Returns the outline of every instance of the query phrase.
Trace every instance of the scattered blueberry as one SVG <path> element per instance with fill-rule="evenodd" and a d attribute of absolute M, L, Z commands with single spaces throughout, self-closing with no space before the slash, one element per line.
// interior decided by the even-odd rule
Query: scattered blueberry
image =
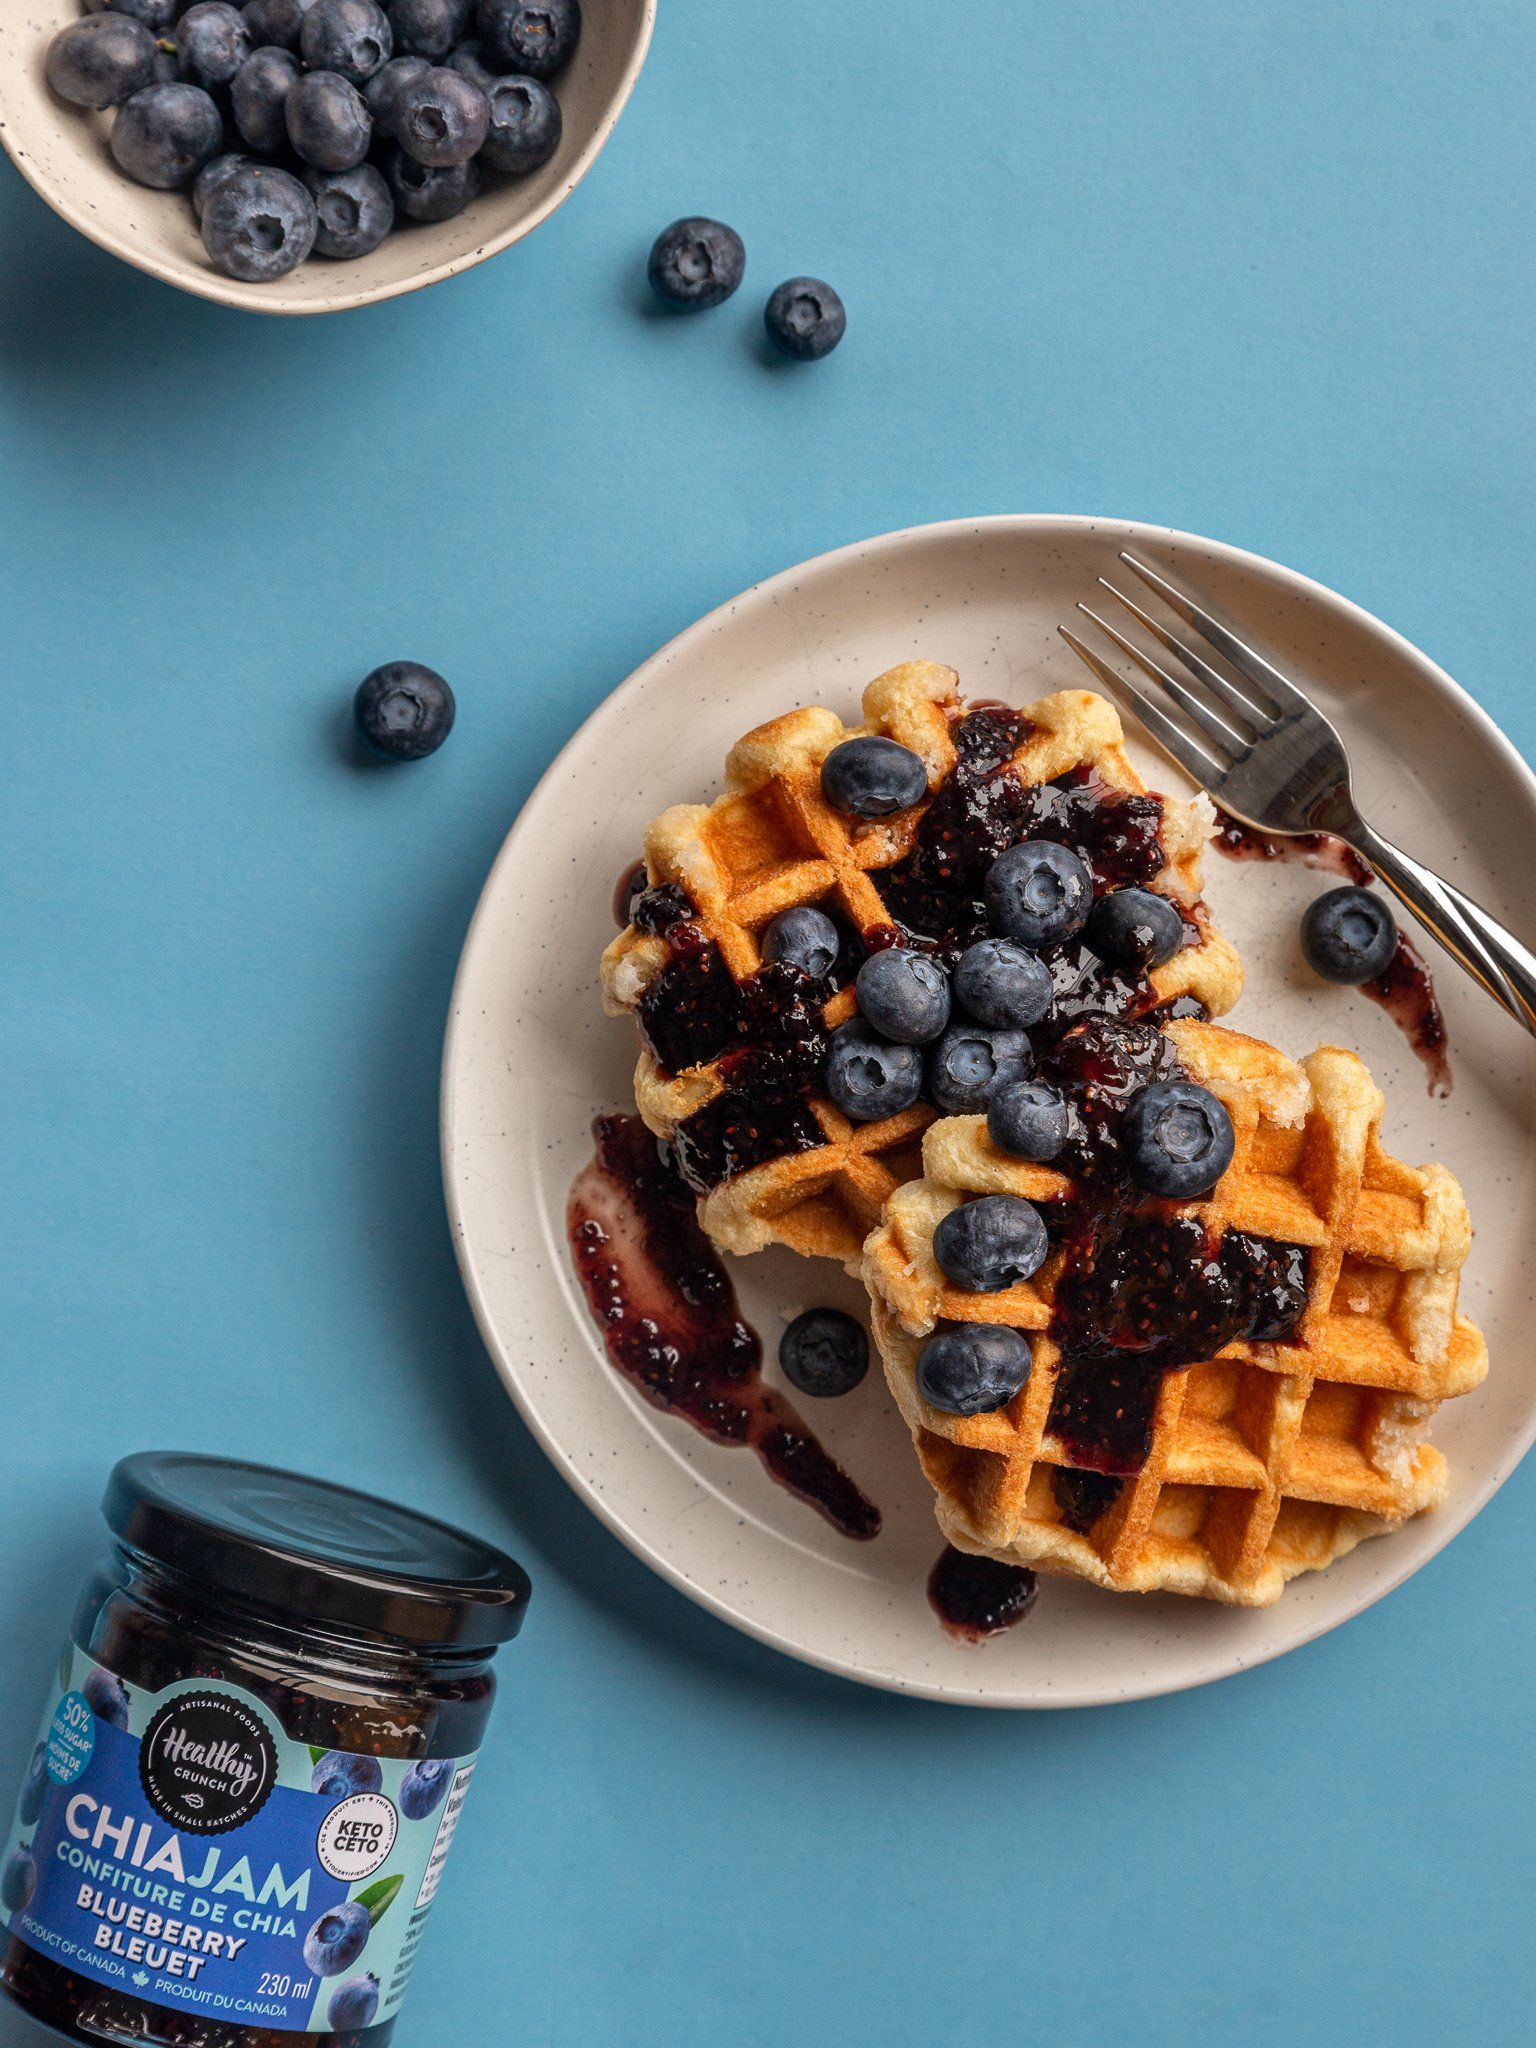
<path fill-rule="evenodd" d="M 372 122 L 362 93 L 338 73 L 315 70 L 302 75 L 287 99 L 286 116 L 289 141 L 300 160 L 319 170 L 344 171 L 355 167 L 365 159 L 372 137 Z"/>
<path fill-rule="evenodd" d="M 581 11 L 577 0 L 479 0 L 477 24 L 487 63 L 494 70 L 547 80 L 564 68 L 575 51 L 581 31 Z"/>
<path fill-rule="evenodd" d="M 413 1764 L 402 1780 L 398 1802 L 401 1813 L 408 1819 L 417 1820 L 424 1819 L 434 1811 L 442 1801 L 453 1779 L 457 1767 L 454 1759 L 425 1759 Z"/>
<path fill-rule="evenodd" d="M 497 77 L 484 63 L 482 47 L 477 40 L 469 40 L 459 45 L 446 60 L 447 66 L 475 84 L 488 94 Z"/>
<path fill-rule="evenodd" d="M 48 1781 L 46 1765 L 46 1742 L 38 1742 L 25 1772 L 17 1806 L 17 1822 L 22 1829 L 29 1829 L 35 1825 L 41 1814 Z"/>
<path fill-rule="evenodd" d="M 865 1122 L 896 1115 L 912 1107 L 921 1096 L 923 1084 L 923 1057 L 915 1046 L 887 1043 L 875 1036 L 860 1019 L 841 1026 L 832 1036 L 827 1066 L 827 1092 L 835 1106 L 853 1121 Z"/>
<path fill-rule="evenodd" d="M 201 0 L 182 15 L 176 25 L 175 36 L 179 75 L 184 81 L 212 92 L 229 86 L 252 52 L 246 25 L 238 9 L 226 0 Z"/>
<path fill-rule="evenodd" d="M 648 262 L 648 278 L 653 289 L 666 303 L 683 310 L 706 310 L 721 304 L 737 290 L 745 273 L 745 249 L 739 234 L 725 224 L 705 217 L 683 217 L 664 229 L 652 246 Z"/>
<path fill-rule="evenodd" d="M 378 2009 L 379 1995 L 379 1980 L 370 1973 L 343 1982 L 333 1993 L 327 2007 L 327 2025 L 332 2031 L 351 2032 L 366 2029 L 372 2024 Z"/>
<path fill-rule="evenodd" d="M 324 258 L 349 261 L 372 252 L 390 232 L 395 216 L 394 202 L 386 179 L 372 164 L 364 164 L 343 172 L 327 172 L 310 168 L 303 173 L 303 180 L 314 202 L 317 216 L 315 252 Z"/>
<path fill-rule="evenodd" d="M 932 1238 L 935 1259 L 944 1275 L 960 1288 L 979 1293 L 996 1293 L 1032 1277 L 1042 1265 L 1049 1249 L 1045 1225 L 1037 1207 L 1017 1195 L 994 1194 L 961 1203 L 942 1218 Z"/>
<path fill-rule="evenodd" d="M 489 123 L 489 108 L 486 95 L 457 72 L 444 68 L 435 68 L 403 85 L 394 97 L 392 130 L 401 147 L 419 162 L 438 168 L 458 166 L 475 156 L 486 139 Z"/>
<path fill-rule="evenodd" d="M 327 1751 L 313 1766 L 311 1784 L 312 1792 L 334 1799 L 382 1790 L 382 1770 L 377 1758 L 343 1751 Z"/>
<path fill-rule="evenodd" d="M 415 761 L 434 753 L 449 736 L 457 708 L 452 690 L 439 674 L 416 662 L 400 661 L 380 666 L 367 676 L 357 690 L 353 706 L 358 729 L 373 748 L 396 761 Z"/>
<path fill-rule="evenodd" d="M 93 1713 L 99 1720 L 126 1731 L 129 1724 L 130 1703 L 126 1688 L 119 1678 L 99 1666 L 91 1671 L 80 1690 Z"/>
<path fill-rule="evenodd" d="M 278 47 L 298 51 L 303 18 L 313 0 L 248 0 L 241 12 L 252 48 Z"/>
<path fill-rule="evenodd" d="M 868 818 L 885 816 L 912 807 L 927 793 L 927 772 L 921 757 L 909 748 L 884 736 L 872 735 L 848 739 L 830 751 L 822 763 L 821 788 L 828 804 L 841 813 Z"/>
<path fill-rule="evenodd" d="M 393 114 L 396 97 L 405 85 L 428 74 L 432 68 L 426 59 L 415 56 L 394 57 L 376 72 L 363 88 L 363 94 L 377 136 L 392 135 Z"/>
<path fill-rule="evenodd" d="M 815 1398 L 831 1398 L 847 1394 L 865 1378 L 869 1362 L 868 1342 L 864 1329 L 854 1317 L 836 1309 L 814 1308 L 797 1315 L 785 1329 L 779 1344 L 779 1362 L 786 1377 L 800 1392 Z"/>
<path fill-rule="evenodd" d="M 871 1028 L 886 1038 L 908 1044 L 925 1044 L 939 1037 L 948 1022 L 951 1004 L 948 978 L 941 966 L 925 955 L 896 947 L 871 954 L 859 968 L 855 984 L 859 1010 Z"/>
<path fill-rule="evenodd" d="M 1000 854 L 987 872 L 984 887 L 985 906 L 990 921 L 999 932 L 1035 948 L 1069 938 L 1082 928 L 1093 901 L 1092 878 L 1086 866 L 1072 850 L 1049 840 L 1028 840 Z"/>
<path fill-rule="evenodd" d="M 762 942 L 762 954 L 766 961 L 787 962 L 813 978 L 820 979 L 831 975 L 836 962 L 840 945 L 838 929 L 822 911 L 801 905 L 779 913 L 766 928 Z"/>
<path fill-rule="evenodd" d="M 1097 900 L 1088 916 L 1085 932 L 1087 943 L 1102 961 L 1143 970 L 1162 965 L 1184 946 L 1184 920 L 1176 905 L 1166 897 L 1140 887 L 1128 886 L 1105 893 Z"/>
<path fill-rule="evenodd" d="M 972 1020 L 995 1029 L 1027 1029 L 1045 1018 L 1053 1004 L 1053 986 L 1050 972 L 1036 954 L 1013 939 L 986 939 L 969 946 L 961 956 L 954 970 L 953 991 L 957 1003 Z"/>
<path fill-rule="evenodd" d="M 456 217 L 480 193 L 482 178 L 476 162 L 441 168 L 423 165 L 396 145 L 388 154 L 384 166 L 398 210 L 414 221 L 437 223 Z"/>
<path fill-rule="evenodd" d="M 289 273 L 307 258 L 315 244 L 318 222 L 314 202 L 302 183 L 289 172 L 267 164 L 250 164 L 232 175 L 205 201 L 201 235 L 210 260 L 221 273 L 244 282 L 266 283 Z"/>
<path fill-rule="evenodd" d="M 1322 978 L 1335 984 L 1358 985 L 1383 975 L 1392 962 L 1398 944 L 1398 929 L 1391 912 L 1380 898 L 1357 886 L 1336 887 L 1309 904 L 1301 923 L 1302 948 L 1309 965 Z"/>
<path fill-rule="evenodd" d="M 468 34 L 473 8 L 472 0 L 387 0 L 386 10 L 397 51 L 441 62 Z"/>
<path fill-rule="evenodd" d="M 88 16 L 107 11 L 140 21 L 155 37 L 167 34 L 184 7 L 185 0 L 84 0 L 84 11 Z"/>
<path fill-rule="evenodd" d="M 305 15 L 301 30 L 301 49 L 305 65 L 312 71 L 335 71 L 360 88 L 393 55 L 393 38 L 388 19 L 374 0 L 316 0 Z"/>
<path fill-rule="evenodd" d="M 125 15 L 103 13 L 72 22 L 60 29 L 48 48 L 45 67 L 48 83 L 55 93 L 72 104 L 98 111 L 119 104 L 154 83 L 156 40 L 144 24 Z"/>
<path fill-rule="evenodd" d="M 192 201 L 195 218 L 200 223 L 209 200 L 235 172 L 252 164 L 253 159 L 244 153 L 231 152 L 215 157 L 198 175 L 193 188 Z"/>
<path fill-rule="evenodd" d="M 988 1133 L 996 1147 L 1012 1156 L 1034 1162 L 1048 1162 L 1058 1156 L 1067 1139 L 1070 1119 L 1066 1102 L 1060 1091 L 1040 1081 L 1013 1081 L 994 1090 L 987 1102 Z"/>
<path fill-rule="evenodd" d="M 798 360 L 819 360 L 838 346 L 846 331 L 846 312 L 840 297 L 828 284 L 812 278 L 794 277 L 778 286 L 767 302 L 764 318 L 768 335 L 784 353 Z"/>
<path fill-rule="evenodd" d="M 994 1088 L 1027 1078 L 1033 1063 L 1030 1043 L 1022 1031 L 992 1031 L 977 1025 L 961 1024 L 951 1026 L 928 1053 L 926 1087 L 933 1101 L 948 1114 L 974 1114 L 985 1110 Z"/>
<path fill-rule="evenodd" d="M 495 170 L 519 177 L 539 168 L 553 156 L 562 138 L 563 120 L 558 100 L 546 85 L 532 78 L 510 77 L 492 80 L 485 94 L 489 109 L 489 128 L 482 152 L 483 159 Z"/>
<path fill-rule="evenodd" d="M 919 1354 L 916 1371 L 918 1390 L 929 1405 L 944 1412 L 965 1416 L 996 1411 L 1013 1398 L 1028 1381 L 1032 1365 L 1032 1348 L 1027 1336 L 1007 1326 L 988 1324 L 960 1324 L 943 1327 L 924 1342 Z"/>
<path fill-rule="evenodd" d="M 37 1871 L 35 1861 L 26 1847 L 18 1846 L 9 1855 L 0 1874 L 0 1903 L 8 1914 L 19 1914 L 30 1902 L 36 1889 Z"/>
<path fill-rule="evenodd" d="M 187 185 L 219 151 L 223 140 L 223 121 L 211 97 L 199 87 L 179 82 L 148 86 L 122 105 L 112 127 L 110 146 L 115 161 L 128 176 L 149 187 L 168 190 Z"/>
<path fill-rule="evenodd" d="M 337 1976 L 349 1969 L 362 1953 L 368 1939 L 371 1924 L 367 1909 L 357 1901 L 348 1901 L 326 1909 L 308 1930 L 303 1943 L 304 1960 L 312 1972 L 319 1977 Z"/>
<path fill-rule="evenodd" d="M 1152 1195 L 1188 1200 L 1214 1188 L 1234 1156 L 1234 1133 L 1228 1112 L 1218 1098 L 1196 1083 L 1166 1080 L 1148 1085 L 1133 1097 L 1124 1114 L 1122 1137 L 1127 1170 L 1134 1182 Z"/>
<path fill-rule="evenodd" d="M 275 46 L 255 49 L 236 75 L 230 90 L 230 103 L 236 127 L 249 147 L 265 154 L 276 154 L 288 140 L 285 106 L 290 92 L 301 75 L 298 59 L 292 52 Z"/>

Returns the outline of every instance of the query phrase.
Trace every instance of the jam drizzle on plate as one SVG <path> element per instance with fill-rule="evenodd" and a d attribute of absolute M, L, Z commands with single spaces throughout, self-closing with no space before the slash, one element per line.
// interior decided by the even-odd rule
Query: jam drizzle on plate
<path fill-rule="evenodd" d="M 928 1600 L 948 1634 L 959 1641 L 975 1645 L 1019 1624 L 1033 1608 L 1039 1591 L 1035 1573 L 1027 1568 L 965 1553 L 947 1545 L 932 1569 L 927 1584 Z"/>
<path fill-rule="evenodd" d="M 1373 869 L 1339 837 L 1321 832 L 1287 835 L 1271 835 L 1240 821 L 1219 805 L 1214 805 L 1217 823 L 1212 842 L 1219 852 L 1232 860 L 1293 863 L 1338 874 L 1346 880 L 1364 886 L 1376 880 Z"/>

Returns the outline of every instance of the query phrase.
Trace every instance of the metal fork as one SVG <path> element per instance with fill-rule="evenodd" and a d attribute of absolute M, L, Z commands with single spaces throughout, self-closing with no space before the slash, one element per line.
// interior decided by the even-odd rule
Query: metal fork
<path fill-rule="evenodd" d="M 1536 1036 L 1536 956 L 1487 911 L 1381 835 L 1361 816 L 1354 799 L 1347 753 L 1334 725 L 1276 667 L 1159 572 L 1127 551 L 1121 561 L 1221 658 L 1227 667 L 1217 666 L 1174 634 L 1141 604 L 1102 577 L 1098 581 L 1184 673 L 1174 673 L 1085 603 L 1077 607 L 1171 702 L 1173 708 L 1121 675 L 1064 625 L 1058 631 L 1116 702 L 1136 716 L 1159 747 L 1241 822 L 1269 834 L 1334 834 L 1354 849 L 1470 975 L 1522 1025 Z"/>

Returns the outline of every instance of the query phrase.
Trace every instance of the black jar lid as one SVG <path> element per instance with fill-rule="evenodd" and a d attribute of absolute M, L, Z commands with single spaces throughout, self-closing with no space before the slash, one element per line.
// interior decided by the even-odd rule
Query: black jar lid
<path fill-rule="evenodd" d="M 218 1591 L 252 1602 L 298 1623 L 338 1626 L 421 1646 L 489 1649 L 512 1638 L 521 1626 L 531 1591 L 528 1576 L 507 1554 L 447 1524 L 350 1488 L 255 1464 L 187 1453 L 147 1452 L 123 1458 L 110 1474 L 101 1509 L 114 1534 L 135 1550 Z"/>

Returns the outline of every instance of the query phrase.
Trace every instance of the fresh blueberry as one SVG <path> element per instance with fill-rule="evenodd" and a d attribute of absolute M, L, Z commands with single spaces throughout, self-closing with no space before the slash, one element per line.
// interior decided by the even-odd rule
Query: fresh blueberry
<path fill-rule="evenodd" d="M 575 50 L 581 33 L 581 11 L 577 0 L 479 0 L 478 29 L 487 64 L 494 70 L 548 80 L 565 67 Z"/>
<path fill-rule="evenodd" d="M 185 0 L 85 0 L 83 11 L 88 15 L 110 12 L 137 20 L 154 36 L 166 35 L 183 9 Z"/>
<path fill-rule="evenodd" d="M 317 212 L 316 254 L 334 260 L 352 260 L 370 253 L 387 237 L 394 223 L 395 207 L 387 181 L 373 165 L 364 164 L 343 172 L 326 172 L 308 168 L 302 175 Z"/>
<path fill-rule="evenodd" d="M 1052 1007 L 1054 991 L 1050 973 L 1038 956 L 1016 941 L 1007 939 L 986 939 L 969 946 L 961 956 L 954 970 L 953 989 L 956 1002 L 972 1020 L 995 1029 L 1028 1029 L 1046 1017 Z"/>
<path fill-rule="evenodd" d="M 951 1026 L 927 1055 L 926 1091 L 939 1107 L 950 1114 L 971 1114 L 983 1112 L 995 1088 L 1026 1079 L 1032 1068 L 1032 1048 L 1022 1031 L 993 1031 L 969 1023 Z"/>
<path fill-rule="evenodd" d="M 451 1759 L 426 1759 L 413 1764 L 402 1780 L 398 1802 L 401 1813 L 408 1819 L 417 1820 L 424 1819 L 434 1811 L 442 1801 L 454 1777 L 456 1762 Z"/>
<path fill-rule="evenodd" d="M 124 15 L 102 13 L 69 23 L 56 34 L 48 48 L 45 67 L 48 83 L 56 94 L 72 104 L 96 110 L 118 105 L 153 83 L 156 52 L 155 36 L 140 22 Z"/>
<path fill-rule="evenodd" d="M 482 178 L 475 160 L 461 165 L 439 168 L 423 165 L 397 145 L 388 152 L 383 164 L 398 210 L 411 220 L 436 224 L 456 217 L 481 192 Z"/>
<path fill-rule="evenodd" d="M 36 1889 L 37 1871 L 34 1859 L 25 1847 L 18 1846 L 10 1854 L 0 1872 L 0 1903 L 8 1913 L 13 1915 L 22 1912 L 30 1902 Z"/>
<path fill-rule="evenodd" d="M 766 961 L 788 963 L 816 980 L 831 975 L 841 947 L 836 925 L 822 912 L 805 905 L 782 911 L 770 923 L 763 934 L 762 953 Z"/>
<path fill-rule="evenodd" d="M 376 0 L 316 0 L 305 15 L 301 30 L 301 51 L 305 65 L 312 71 L 336 71 L 354 85 L 363 86 L 393 55 L 393 37 L 389 22 Z"/>
<path fill-rule="evenodd" d="M 563 118 L 557 98 L 546 85 L 532 78 L 512 77 L 492 80 L 486 94 L 491 120 L 481 159 L 497 171 L 514 176 L 527 175 L 553 157 L 563 134 Z"/>
<path fill-rule="evenodd" d="M 120 169 L 141 184 L 164 191 L 187 185 L 220 150 L 223 140 L 223 123 L 215 102 L 201 88 L 180 82 L 148 86 L 122 105 L 114 121 L 110 141 L 111 152 Z"/>
<path fill-rule="evenodd" d="M 361 2031 L 371 2025 L 377 2012 L 379 1999 L 379 1980 L 370 1973 L 345 1980 L 333 1993 L 327 2007 L 327 2025 L 332 2031 L 341 2032 Z"/>
<path fill-rule="evenodd" d="M 859 1010 L 871 1028 L 887 1039 L 909 1044 L 925 1044 L 939 1037 L 948 1022 L 951 1007 L 948 978 L 941 966 L 925 955 L 893 947 L 871 954 L 859 968 L 855 984 Z"/>
<path fill-rule="evenodd" d="M 387 0 L 386 11 L 392 30 L 396 50 L 404 54 L 421 56 L 439 64 L 468 35 L 474 0 Z"/>
<path fill-rule="evenodd" d="M 1176 905 L 1164 896 L 1133 885 L 1108 892 L 1097 900 L 1088 917 L 1084 935 L 1090 948 L 1105 962 L 1137 969 L 1155 968 L 1170 959 L 1184 945 L 1184 921 Z"/>
<path fill-rule="evenodd" d="M 248 0 L 242 9 L 242 16 L 252 48 L 278 47 L 297 52 L 304 15 L 314 0 Z"/>
<path fill-rule="evenodd" d="M 238 171 L 252 164 L 254 159 L 242 153 L 230 152 L 216 157 L 199 173 L 193 187 L 192 202 L 195 217 L 200 224 L 210 198 Z"/>
<path fill-rule="evenodd" d="M 738 289 L 744 275 L 745 251 L 741 238 L 730 226 L 706 217 L 689 216 L 673 221 L 655 240 L 648 259 L 648 278 L 654 292 L 670 306 L 689 311 L 706 310 L 722 304 Z"/>
<path fill-rule="evenodd" d="M 883 736 L 869 735 L 848 739 L 831 750 L 822 763 L 821 788 L 827 803 L 840 812 L 868 818 L 885 816 L 908 808 L 920 801 L 927 791 L 927 774 L 922 758 L 911 749 Z"/>
<path fill-rule="evenodd" d="M 317 169 L 333 171 L 349 170 L 365 160 L 372 137 L 372 122 L 362 93 L 338 73 L 314 70 L 301 76 L 285 103 L 288 139 L 301 160 Z"/>
<path fill-rule="evenodd" d="M 985 906 L 990 921 L 998 932 L 1033 948 L 1068 939 L 1082 928 L 1093 902 L 1092 878 L 1084 862 L 1068 848 L 1048 840 L 1028 840 L 1000 854 L 988 870 L 984 885 Z"/>
<path fill-rule="evenodd" d="M 1347 886 L 1333 889 L 1311 903 L 1304 914 L 1301 927 L 1302 948 L 1309 965 L 1321 978 L 1336 984 L 1358 985 L 1381 977 L 1393 961 L 1399 937 L 1395 919 L 1382 900 L 1361 887 Z"/>
<path fill-rule="evenodd" d="M 406 82 L 394 97 L 392 131 L 400 146 L 419 162 L 438 169 L 463 164 L 476 155 L 487 138 L 490 114 L 486 95 L 458 73 L 445 68 L 431 68 L 425 75 Z"/>
<path fill-rule="evenodd" d="M 488 95 L 497 78 L 484 62 L 482 46 L 477 40 L 467 40 L 459 45 L 446 60 L 447 66 L 475 84 Z"/>
<path fill-rule="evenodd" d="M 275 46 L 258 49 L 244 62 L 231 87 L 230 103 L 236 126 L 248 147 L 269 155 L 279 152 L 288 138 L 285 107 L 290 91 L 301 74 L 298 59 L 292 52 Z"/>
<path fill-rule="evenodd" d="M 846 311 L 838 294 L 825 282 L 809 277 L 793 277 L 777 287 L 769 299 L 763 316 L 768 335 L 784 354 L 801 361 L 819 360 L 832 352 L 840 343 L 846 330 Z"/>
<path fill-rule="evenodd" d="M 173 49 L 157 42 L 153 73 L 153 82 L 157 84 L 168 84 L 180 81 L 176 55 Z"/>
<path fill-rule="evenodd" d="M 847 1394 L 865 1378 L 869 1362 L 868 1340 L 858 1320 L 842 1311 L 828 1308 L 812 1308 L 794 1317 L 780 1338 L 779 1361 L 787 1380 L 802 1393 L 815 1398 L 831 1398 Z"/>
<path fill-rule="evenodd" d="M 17 1822 L 22 1829 L 32 1828 L 40 1817 L 47 1787 L 46 1742 L 38 1742 L 26 1769 L 17 1805 Z"/>
<path fill-rule="evenodd" d="M 1134 1183 L 1153 1195 L 1185 1200 L 1206 1193 L 1215 1186 L 1234 1156 L 1234 1134 L 1229 1114 L 1219 1099 L 1198 1084 L 1177 1081 L 1152 1082 L 1133 1097 L 1123 1117 L 1122 1138 L 1127 1170 Z"/>
<path fill-rule="evenodd" d="M 1069 1117 L 1066 1101 L 1058 1090 L 1043 1082 L 1021 1080 L 996 1088 L 987 1102 L 988 1132 L 995 1146 L 1014 1157 L 1035 1162 L 1048 1162 L 1058 1156 L 1067 1140 Z"/>
<path fill-rule="evenodd" d="M 368 1939 L 371 1924 L 367 1908 L 356 1901 L 347 1901 L 329 1908 L 318 1917 L 306 1934 L 303 1945 L 304 1961 L 317 1977 L 337 1976 L 349 1969 L 361 1955 Z"/>
<path fill-rule="evenodd" d="M 866 1122 L 893 1116 L 910 1108 L 920 1099 L 923 1083 L 923 1054 L 915 1046 L 885 1043 L 860 1020 L 853 1020 L 833 1032 L 827 1064 L 827 1092 L 835 1106 L 854 1122 Z"/>
<path fill-rule="evenodd" d="M 97 1719 L 126 1731 L 129 1724 L 130 1703 L 126 1688 L 119 1678 L 98 1666 L 91 1671 L 80 1690 Z"/>
<path fill-rule="evenodd" d="M 202 224 L 202 239 L 211 262 L 222 274 L 245 282 L 264 283 L 287 275 L 306 259 L 314 247 L 318 224 L 314 202 L 305 187 L 291 173 L 268 164 L 251 164 L 230 177 L 205 202 Z"/>
<path fill-rule="evenodd" d="M 943 1274 L 959 1288 L 978 1293 L 996 1293 L 1032 1277 L 1044 1262 L 1049 1248 L 1045 1225 L 1038 1209 L 1031 1202 L 1009 1194 L 994 1194 L 962 1203 L 942 1217 L 933 1235 L 934 1256 Z"/>
<path fill-rule="evenodd" d="M 200 0 L 179 19 L 175 33 L 179 75 L 185 81 L 212 93 L 229 86 L 252 52 L 246 25 L 238 9 L 227 0 Z"/>
<path fill-rule="evenodd" d="M 1033 1363 L 1031 1341 L 1022 1333 L 1003 1324 L 956 1324 L 943 1327 L 922 1344 L 916 1370 L 918 1390 L 932 1408 L 963 1416 L 994 1412 L 1013 1398 L 1027 1382 Z"/>
<path fill-rule="evenodd" d="M 381 1790 L 383 1781 L 381 1765 L 376 1757 L 332 1750 L 323 1754 L 313 1766 L 311 1778 L 312 1792 L 334 1799 Z"/>
<path fill-rule="evenodd" d="M 415 761 L 434 753 L 449 736 L 457 708 L 452 690 L 440 675 L 417 662 L 396 661 L 373 670 L 359 686 L 354 701 L 355 721 L 364 739 L 377 751 L 397 761 Z"/>
<path fill-rule="evenodd" d="M 362 89 L 377 138 L 391 136 L 395 100 L 404 86 L 428 74 L 432 68 L 425 58 L 406 56 L 392 59 L 377 71 Z"/>

